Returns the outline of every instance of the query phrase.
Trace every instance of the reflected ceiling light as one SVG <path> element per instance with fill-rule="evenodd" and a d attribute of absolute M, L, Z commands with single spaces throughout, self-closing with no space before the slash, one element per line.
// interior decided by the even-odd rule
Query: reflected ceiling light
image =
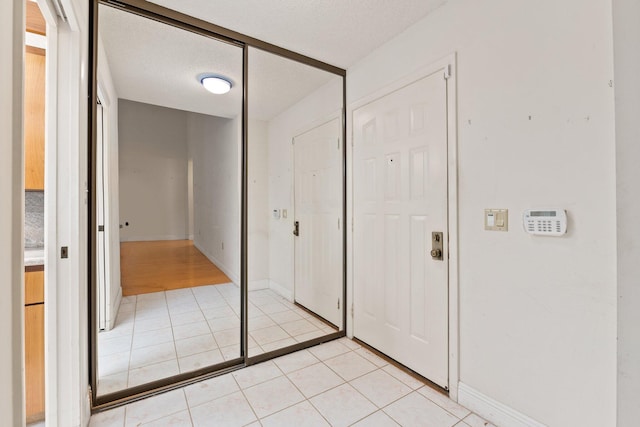
<path fill-rule="evenodd" d="M 217 94 L 224 94 L 230 91 L 232 87 L 232 82 L 228 79 L 222 76 L 213 74 L 204 74 L 199 76 L 200 83 L 202 84 L 205 89 L 212 93 Z"/>

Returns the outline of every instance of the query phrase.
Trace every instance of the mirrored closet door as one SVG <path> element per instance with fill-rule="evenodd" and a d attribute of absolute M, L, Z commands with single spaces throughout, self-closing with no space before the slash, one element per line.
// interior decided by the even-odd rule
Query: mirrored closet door
<path fill-rule="evenodd" d="M 249 48 L 248 160 L 249 164 L 248 196 L 248 328 L 249 332 L 248 351 L 250 357 L 272 352 L 339 332 L 343 327 L 343 264 L 344 208 L 342 103 L 343 99 L 342 78 L 332 73 L 255 48 Z"/>
<path fill-rule="evenodd" d="M 346 318 L 345 263 L 345 218 L 346 158 L 344 120 L 344 70 L 143 0 L 101 1 L 92 0 L 92 99 L 91 126 L 90 306 L 92 403 L 95 410 L 256 363 L 345 335 Z"/>
<path fill-rule="evenodd" d="M 243 73 L 243 48 L 216 40 L 100 3 L 98 13 L 98 47 L 97 70 L 98 95 L 96 140 L 97 226 L 97 320 L 97 396 L 104 395 L 208 367 L 239 358 L 241 333 L 240 246 Z"/>

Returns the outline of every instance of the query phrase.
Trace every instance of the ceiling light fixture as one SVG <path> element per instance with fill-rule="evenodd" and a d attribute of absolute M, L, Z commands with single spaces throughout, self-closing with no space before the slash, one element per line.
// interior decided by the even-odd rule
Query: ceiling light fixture
<path fill-rule="evenodd" d="M 205 89 L 212 93 L 217 94 L 224 94 L 230 91 L 233 85 L 231 81 L 223 76 L 212 74 L 204 74 L 200 75 L 198 79 Z"/>

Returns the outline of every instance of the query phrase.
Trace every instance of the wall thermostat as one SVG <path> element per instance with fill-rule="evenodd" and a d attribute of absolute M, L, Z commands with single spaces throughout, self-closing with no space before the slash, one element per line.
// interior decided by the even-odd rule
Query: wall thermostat
<path fill-rule="evenodd" d="M 565 235 L 567 228 L 567 216 L 565 210 L 561 209 L 528 209 L 523 214 L 523 225 L 526 232 L 535 235 L 558 236 Z"/>

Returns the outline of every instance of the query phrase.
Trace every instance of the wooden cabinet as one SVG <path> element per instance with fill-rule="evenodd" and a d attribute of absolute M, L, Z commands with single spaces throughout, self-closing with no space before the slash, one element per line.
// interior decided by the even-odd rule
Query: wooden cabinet
<path fill-rule="evenodd" d="M 25 190 L 44 190 L 45 122 L 45 53 L 36 49 L 30 49 L 25 54 L 25 112 L 24 120 L 25 144 Z"/>
<path fill-rule="evenodd" d="M 36 271 L 26 271 L 25 276 L 25 364 L 26 404 L 26 415 L 27 423 L 44 419 L 45 402 L 44 341 L 44 270 Z"/>

